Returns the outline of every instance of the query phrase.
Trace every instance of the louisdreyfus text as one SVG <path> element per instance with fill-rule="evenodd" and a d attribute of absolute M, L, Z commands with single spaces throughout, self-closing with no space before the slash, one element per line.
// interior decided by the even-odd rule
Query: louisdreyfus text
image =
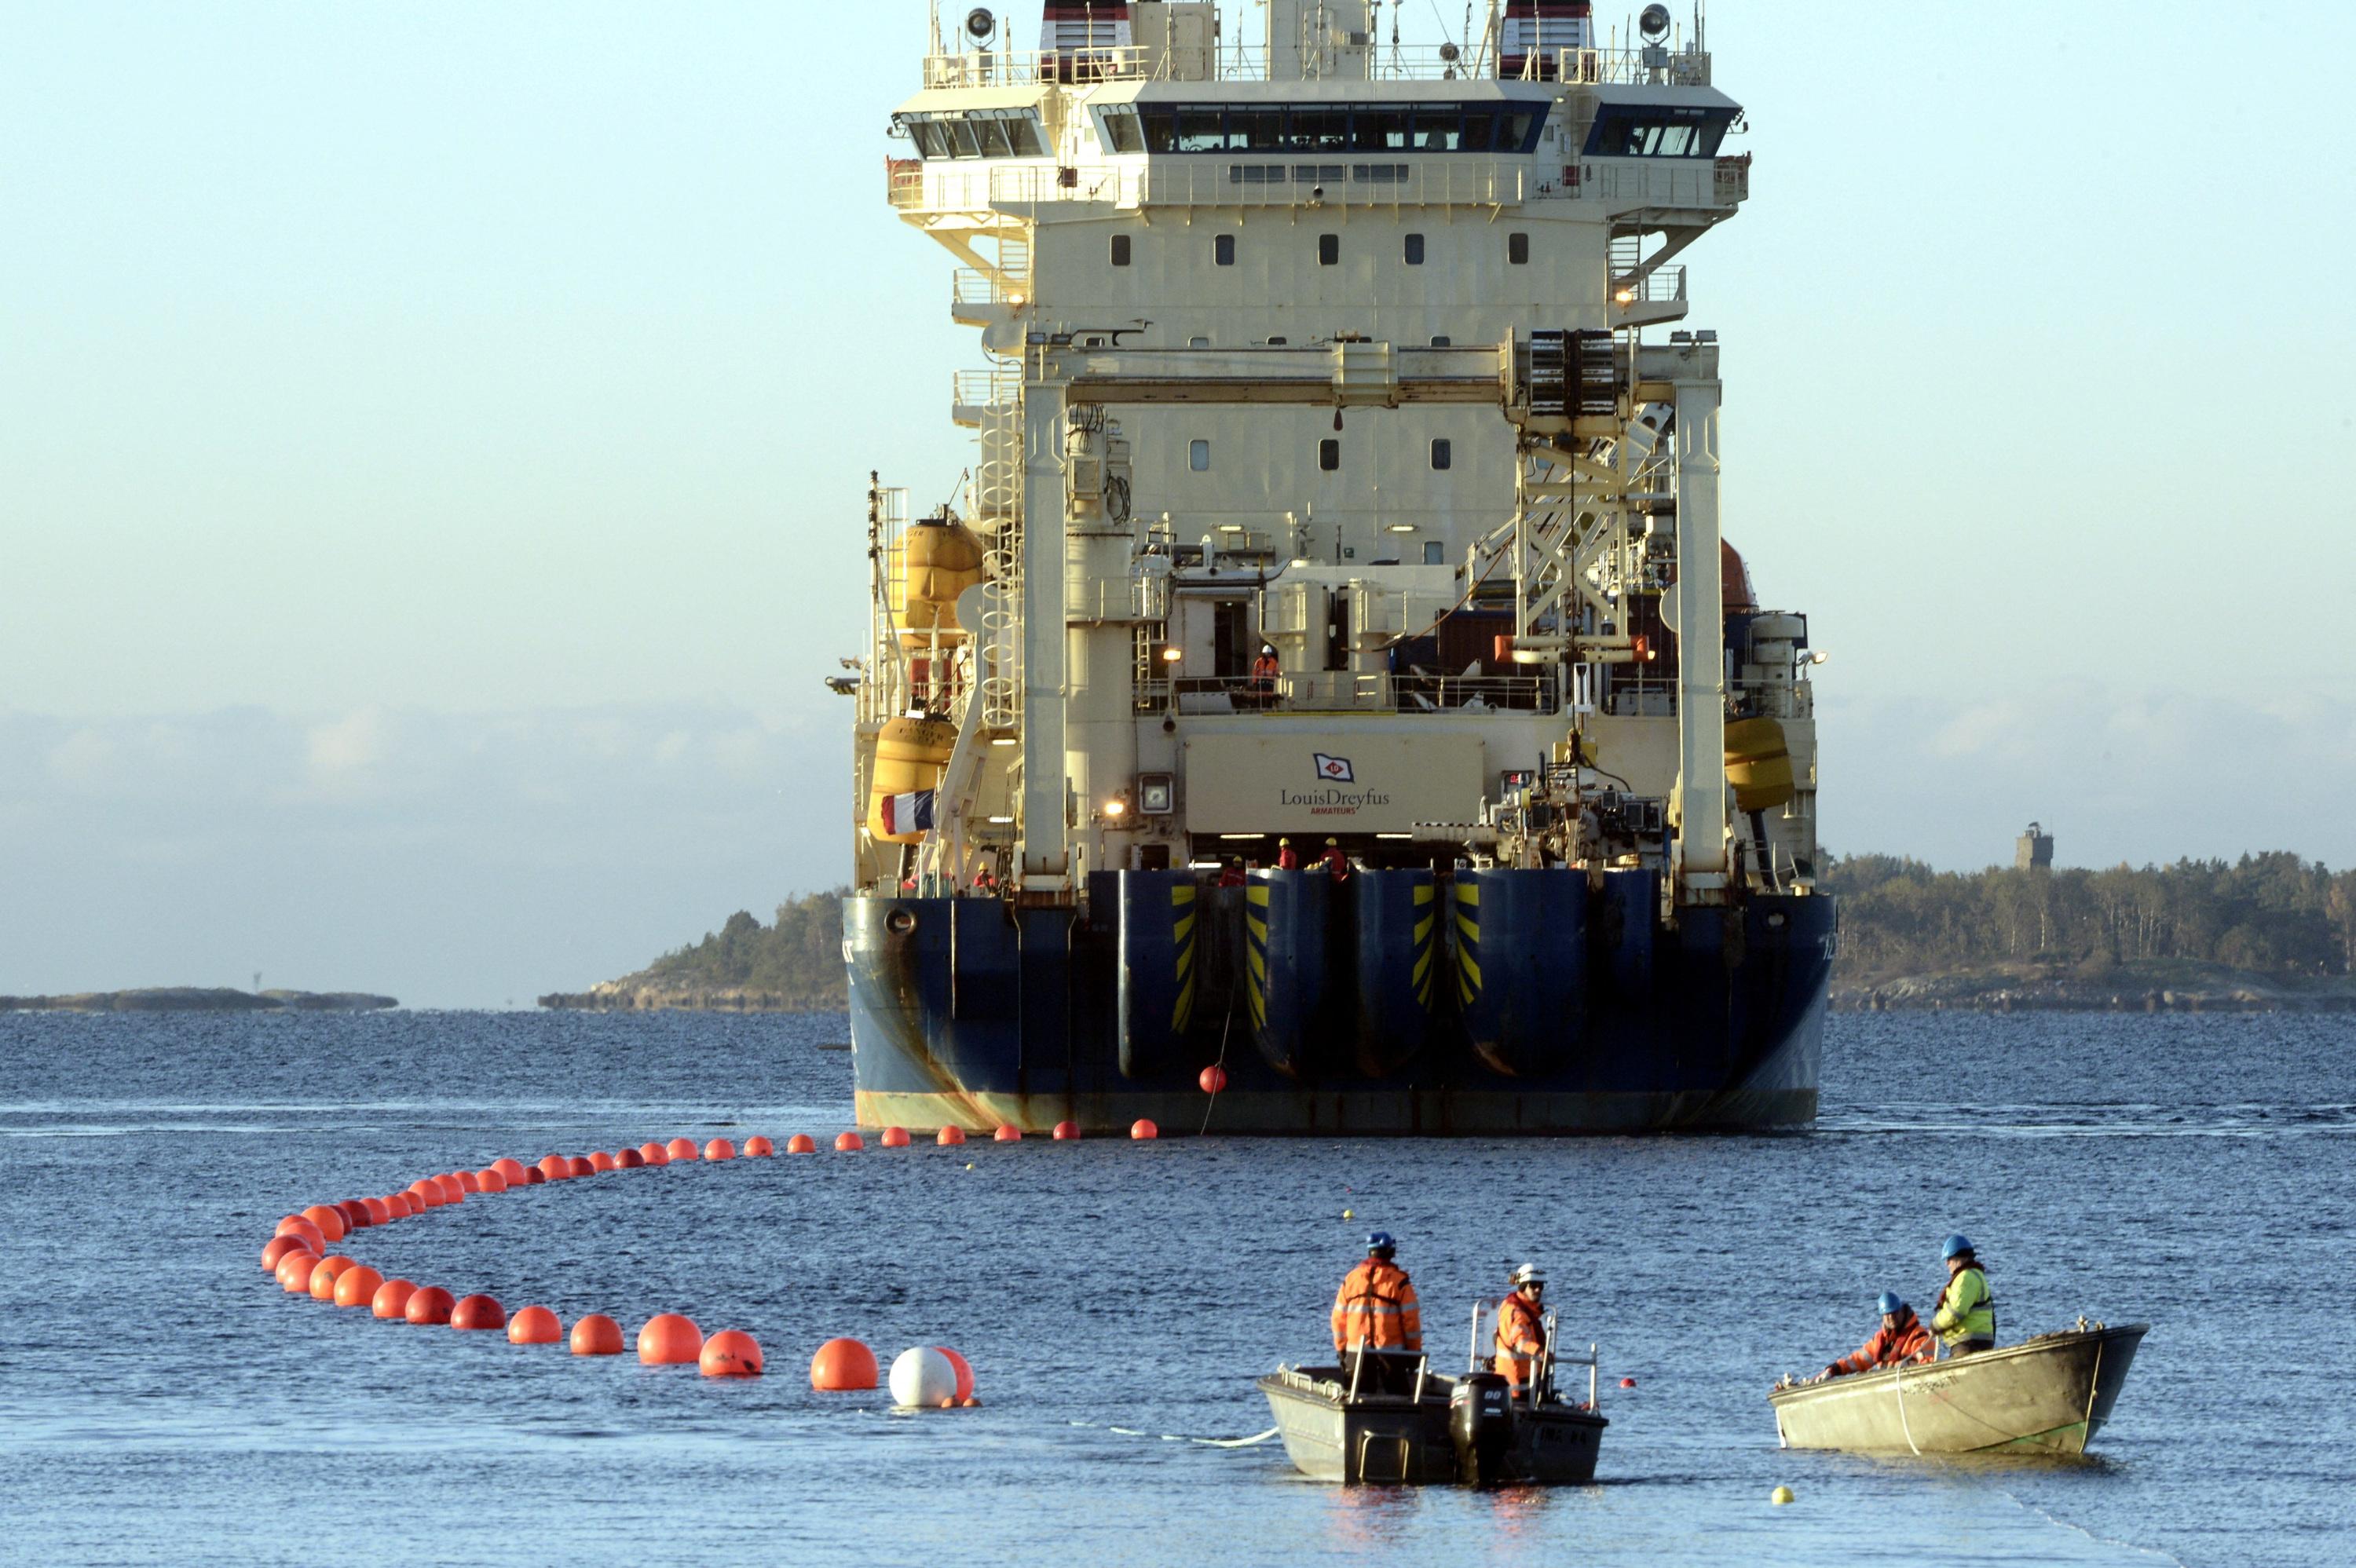
<path fill-rule="evenodd" d="M 1280 804 L 1286 806 L 1308 806 L 1313 815 L 1351 813 L 1362 808 L 1385 806 L 1390 804 L 1390 796 L 1386 793 L 1373 790 L 1355 791 L 1328 788 L 1308 791 L 1295 791 L 1280 787 Z"/>

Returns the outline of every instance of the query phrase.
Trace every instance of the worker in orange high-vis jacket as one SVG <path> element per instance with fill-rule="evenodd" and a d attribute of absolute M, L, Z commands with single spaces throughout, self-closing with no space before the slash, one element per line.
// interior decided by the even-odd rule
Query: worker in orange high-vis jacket
<path fill-rule="evenodd" d="M 1332 1311 L 1332 1329 L 1336 1354 L 1346 1355 L 1357 1349 L 1421 1351 L 1419 1305 L 1408 1275 L 1395 1264 L 1396 1242 L 1387 1232 L 1377 1232 L 1367 1236 L 1367 1257 L 1349 1273 L 1340 1286 Z"/>
<path fill-rule="evenodd" d="M 1882 1317 L 1879 1328 L 1857 1352 L 1831 1362 L 1815 1381 L 1820 1381 L 1934 1359 L 1932 1337 L 1908 1304 L 1893 1292 L 1883 1292 L 1876 1304 Z"/>
<path fill-rule="evenodd" d="M 1514 1290 L 1500 1302 L 1494 1336 L 1493 1365 L 1516 1392 L 1526 1389 L 1535 1393 L 1545 1346 L 1544 1308 L 1545 1276 L 1536 1264 L 1525 1263 L 1510 1275 Z"/>

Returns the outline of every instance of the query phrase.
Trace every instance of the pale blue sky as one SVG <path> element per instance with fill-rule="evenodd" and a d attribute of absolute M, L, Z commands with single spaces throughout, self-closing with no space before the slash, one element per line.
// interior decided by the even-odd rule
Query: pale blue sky
<path fill-rule="evenodd" d="M 924 5 L 0 5 L 0 991 L 188 981 L 380 987 L 423 1003 L 492 1003 L 600 978 L 845 867 L 844 708 L 817 685 L 861 625 L 861 495 L 871 465 L 931 500 L 948 494 L 969 450 L 945 416 L 949 375 L 979 352 L 947 315 L 949 258 L 894 219 L 882 197 L 884 117 L 914 84 Z M 1710 22 L 1719 82 L 1750 107 L 1751 207 L 1691 255 L 1696 324 L 1721 331 L 1728 378 L 1726 522 L 1769 600 L 1807 610 L 1823 648 L 1826 841 L 1979 865 L 2040 816 L 2079 864 L 2282 848 L 2356 861 L 2346 782 L 2356 766 L 2349 596 L 2351 313 L 2341 274 L 2356 188 L 2338 109 L 2356 31 L 2344 6 L 2277 6 L 2263 27 L 2211 5 L 1830 5 L 1719 0 Z"/>

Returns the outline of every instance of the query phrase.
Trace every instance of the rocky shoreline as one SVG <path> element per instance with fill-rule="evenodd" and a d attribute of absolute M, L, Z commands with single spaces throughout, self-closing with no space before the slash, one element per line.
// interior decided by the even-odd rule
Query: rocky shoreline
<path fill-rule="evenodd" d="M 1889 976 L 1864 982 L 1836 977 L 1829 1003 L 1835 1011 L 2291 1012 L 2356 1012 L 2356 977 L 2259 973 L 2221 965 L 2181 962 L 2117 965 L 2094 970 L 2020 965 L 1946 974 Z"/>
<path fill-rule="evenodd" d="M 682 987 L 624 980 L 600 983 L 586 992 L 545 994 L 536 999 L 540 1008 L 563 1010 L 633 1012 L 676 1010 L 798 1013 L 841 1011 L 845 1004 L 841 997 L 824 997 L 744 987 Z"/>
<path fill-rule="evenodd" d="M 0 1010 L 48 1010 L 91 1012 L 150 1012 L 365 1011 L 395 1008 L 400 1005 L 396 997 L 368 993 L 348 992 L 317 993 L 280 989 L 249 992 L 229 987 L 148 987 L 129 990 L 31 996 L 0 996 Z"/>

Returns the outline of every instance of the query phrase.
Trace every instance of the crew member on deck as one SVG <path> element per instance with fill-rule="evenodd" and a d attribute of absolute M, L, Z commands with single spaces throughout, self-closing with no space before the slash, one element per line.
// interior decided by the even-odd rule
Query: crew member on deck
<path fill-rule="evenodd" d="M 1994 1348 L 1997 1331 L 1993 1296 L 1970 1240 L 1959 1232 L 1948 1237 L 1942 1253 L 1950 1275 L 1938 1297 L 1931 1325 L 1953 1357 Z"/>
<path fill-rule="evenodd" d="M 1931 1337 L 1912 1310 L 1896 1293 L 1884 1291 L 1876 1304 L 1881 1315 L 1880 1328 L 1854 1353 L 1830 1363 L 1814 1381 L 1820 1381 L 1933 1359 L 1934 1349 Z"/>
<path fill-rule="evenodd" d="M 1527 1387 L 1535 1397 L 1540 1359 L 1545 1346 L 1543 1317 L 1544 1274 L 1536 1264 L 1525 1263 L 1509 1276 L 1515 1289 L 1499 1303 L 1494 1342 L 1494 1366 L 1517 1392 Z"/>
<path fill-rule="evenodd" d="M 1351 870 L 1350 862 L 1334 837 L 1325 839 L 1325 848 L 1320 862 L 1336 883 L 1347 880 Z"/>
<path fill-rule="evenodd" d="M 1298 870 L 1301 867 L 1300 856 L 1289 837 L 1280 837 L 1276 869 L 1285 870 Z"/>
<path fill-rule="evenodd" d="M 1336 1354 L 1347 1355 L 1362 1346 L 1368 1349 L 1421 1352 L 1419 1306 L 1408 1275 L 1393 1262 L 1397 1244 L 1388 1232 L 1377 1232 L 1367 1236 L 1367 1257 L 1346 1275 L 1335 1297 L 1330 1318 Z"/>
<path fill-rule="evenodd" d="M 1248 691 L 1257 706 L 1265 707 L 1273 702 L 1276 693 L 1278 677 L 1280 672 L 1280 664 L 1272 645 L 1263 645 L 1252 666 Z"/>

